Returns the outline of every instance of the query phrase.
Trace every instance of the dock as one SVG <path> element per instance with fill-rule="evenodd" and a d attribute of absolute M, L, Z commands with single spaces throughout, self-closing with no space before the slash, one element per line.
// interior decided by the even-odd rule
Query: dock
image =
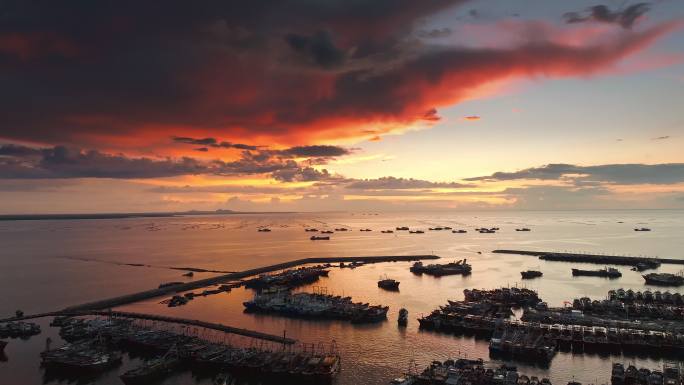
<path fill-rule="evenodd" d="M 501 249 L 499 250 L 493 250 L 492 253 L 507 254 L 513 254 L 535 256 L 542 260 L 566 262 L 591 263 L 605 265 L 618 265 L 635 266 L 640 263 L 645 264 L 659 263 L 662 264 L 673 264 L 684 265 L 684 259 L 677 259 L 671 258 L 626 256 L 594 254 L 545 251 L 515 250 Z"/>

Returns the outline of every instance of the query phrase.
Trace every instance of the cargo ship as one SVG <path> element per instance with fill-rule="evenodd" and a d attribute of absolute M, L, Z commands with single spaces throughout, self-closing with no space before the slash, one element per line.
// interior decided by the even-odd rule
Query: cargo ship
<path fill-rule="evenodd" d="M 615 268 L 607 267 L 606 268 L 597 270 L 572 269 L 572 276 L 592 276 L 612 278 L 617 278 L 622 276 L 621 272 Z"/>

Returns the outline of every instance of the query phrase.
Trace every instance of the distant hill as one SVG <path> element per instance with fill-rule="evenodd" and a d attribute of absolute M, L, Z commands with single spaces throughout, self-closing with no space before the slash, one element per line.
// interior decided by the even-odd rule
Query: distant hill
<path fill-rule="evenodd" d="M 205 211 L 195 210 L 180 212 L 158 212 L 136 213 L 94 213 L 90 214 L 86 213 L 82 214 L 20 214 L 0 215 L 0 221 L 35 220 L 75 220 L 98 219 L 144 218 L 148 218 L 169 217 L 191 215 L 215 215 L 238 214 L 254 214 L 246 212 L 237 212 L 232 210 L 221 209 L 214 211 Z"/>

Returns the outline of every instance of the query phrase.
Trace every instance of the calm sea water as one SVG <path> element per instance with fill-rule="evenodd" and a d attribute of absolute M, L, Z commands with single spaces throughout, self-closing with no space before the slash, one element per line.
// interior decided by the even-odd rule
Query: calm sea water
<path fill-rule="evenodd" d="M 164 314 L 212 321 L 292 337 L 308 343 L 329 343 L 334 340 L 343 358 L 343 369 L 336 384 L 382 384 L 406 371 L 412 360 L 421 368 L 433 360 L 457 357 L 488 358 L 488 344 L 485 340 L 419 331 L 416 318 L 451 299 L 462 299 L 463 288 L 494 288 L 507 285 L 521 285 L 519 271 L 536 267 L 545 273 L 543 278 L 523 283 L 537 291 L 553 307 L 579 296 L 604 297 L 609 289 L 621 287 L 645 290 L 641 275 L 622 267 L 623 277 L 613 281 L 591 277 L 571 277 L 570 264 L 540 261 L 533 257 L 491 254 L 497 248 L 549 250 L 656 256 L 684 259 L 684 211 L 596 211 L 588 212 L 485 212 L 386 214 L 357 213 L 230 215 L 225 216 L 96 220 L 0 222 L 0 315 L 11 315 L 17 308 L 29 313 L 60 309 L 69 305 L 156 287 L 161 282 L 188 280 L 167 267 L 192 267 L 229 271 L 236 271 L 293 259 L 316 256 L 401 255 L 435 253 L 448 261 L 467 257 L 473 266 L 473 275 L 436 278 L 409 274 L 409 262 L 368 265 L 354 270 L 333 269 L 329 276 L 302 291 L 322 287 L 329 292 L 353 296 L 354 300 L 391 306 L 387 322 L 373 325 L 355 325 L 334 321 L 309 321 L 242 313 L 242 302 L 252 298 L 252 291 L 242 289 L 196 300 L 183 307 L 169 308 L 158 303 L 162 298 L 125 306 L 126 310 Z M 611 362 L 620 361 L 658 368 L 660 361 L 647 357 L 558 354 L 547 369 L 514 362 L 524 374 L 550 377 L 554 383 L 564 384 L 573 378 L 588 383 L 609 382 Z M 48 320 L 41 320 L 44 333 L 28 340 L 11 340 L 6 349 L 7 361 L 0 362 L 0 384 L 24 384 L 59 383 L 59 379 L 45 377 L 38 356 L 48 336 L 59 344 L 55 329 L 47 327 Z M 470 230 L 466 235 L 441 232 L 380 234 L 380 230 L 402 225 L 425 229 L 439 225 Z M 346 226 L 353 231 L 333 234 L 331 242 L 311 242 L 304 227 L 331 228 Z M 79 384 L 121 384 L 117 375 L 138 362 L 126 359 L 121 367 L 96 378 L 82 379 Z M 384 292 L 375 286 L 378 278 L 385 274 L 402 282 L 400 293 Z M 189 371 L 165 380 L 164 384 L 210 384 L 210 379 L 196 379 Z M 409 327 L 401 330 L 396 325 L 397 311 L 403 306 L 410 311 Z M 475 227 L 500 227 L 498 234 L 480 234 L 473 231 Z M 272 233 L 256 233 L 258 226 L 270 226 Z M 659 271 L 677 272 L 676 266 L 666 264 Z M 652 228 L 653 232 L 633 232 L 635 226 Z M 515 227 L 531 227 L 531 232 L 515 232 Z M 198 273 L 194 279 L 208 277 L 212 273 Z M 145 268 L 126 265 L 130 263 L 151 265 Z M 374 232 L 358 232 L 362 228 L 372 228 Z"/>

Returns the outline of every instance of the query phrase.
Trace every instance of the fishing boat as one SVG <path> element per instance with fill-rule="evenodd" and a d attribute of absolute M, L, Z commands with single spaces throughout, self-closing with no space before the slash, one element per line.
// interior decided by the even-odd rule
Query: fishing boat
<path fill-rule="evenodd" d="M 395 291 L 399 290 L 399 288 L 400 282 L 393 279 L 391 279 L 387 277 L 380 279 L 377 284 L 382 289 Z"/>
<path fill-rule="evenodd" d="M 151 360 L 146 362 L 141 366 L 126 372 L 120 376 L 121 380 L 127 385 L 146 385 L 156 380 L 163 378 L 180 366 L 181 362 L 174 348 L 173 348 L 163 356 Z"/>
<path fill-rule="evenodd" d="M 531 279 L 539 277 L 540 277 L 544 274 L 540 271 L 534 270 L 529 270 L 525 271 L 522 271 L 521 273 L 522 279 Z"/>
<path fill-rule="evenodd" d="M 310 240 L 314 241 L 319 240 L 330 240 L 330 237 L 328 236 L 312 236 L 311 235 Z"/>
<path fill-rule="evenodd" d="M 651 273 L 642 276 L 645 280 L 646 284 L 656 285 L 663 286 L 679 286 L 684 285 L 684 278 L 681 274 L 661 273 Z"/>

